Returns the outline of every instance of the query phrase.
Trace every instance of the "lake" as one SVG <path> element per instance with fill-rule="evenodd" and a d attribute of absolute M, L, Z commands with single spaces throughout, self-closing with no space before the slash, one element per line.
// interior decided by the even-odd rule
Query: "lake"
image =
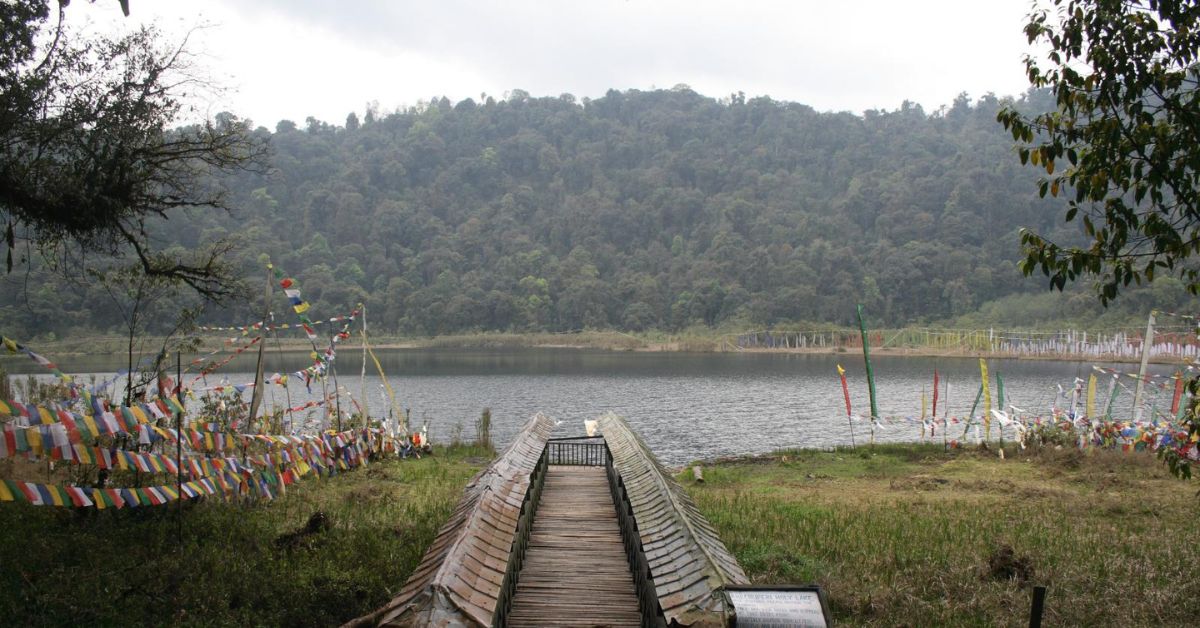
<path fill-rule="evenodd" d="M 627 418 L 666 465 L 719 456 L 762 453 L 786 447 L 827 447 L 851 444 L 836 364 L 842 364 L 847 371 L 854 413 L 866 415 L 870 411 L 862 354 L 674 353 L 633 353 L 565 349 L 481 350 L 376 350 L 403 407 L 410 408 L 413 424 L 427 424 L 434 441 L 474 438 L 475 422 L 484 406 L 492 409 L 494 438 L 502 448 L 531 415 L 540 411 L 561 422 L 555 436 L 581 435 L 584 421 L 610 410 Z M 923 386 L 929 399 L 934 367 L 949 384 L 949 411 L 952 417 L 969 413 L 981 380 L 978 359 L 872 356 L 880 414 L 886 417 L 920 417 Z M 995 400 L 995 372 L 1003 376 L 1007 401 L 1031 413 L 1048 414 L 1061 384 L 1069 396 L 1074 378 L 1088 379 L 1092 362 L 988 360 Z M 219 372 L 193 384 L 195 388 L 253 381 L 253 355 L 244 354 Z M 349 345 L 339 352 L 339 384 L 357 398 L 361 395 L 361 351 Z M 58 364 L 64 371 L 78 374 L 111 373 L 122 367 L 122 359 L 92 356 L 62 359 Z M 266 373 L 297 370 L 307 365 L 305 354 L 268 352 Z M 916 424 L 894 423 L 875 433 L 878 441 L 915 441 L 921 436 Z M 380 379 L 368 363 L 367 401 L 376 414 L 388 407 Z M 293 405 L 321 398 L 318 384 L 311 395 L 295 377 L 287 389 Z M 10 373 L 44 373 L 36 364 L 20 355 L 2 361 Z M 1124 376 L 1116 414 L 1122 416 L 1132 404 L 1134 380 Z M 1148 399 L 1159 408 L 1169 408 L 1171 391 L 1148 387 Z M 286 405 L 285 390 L 279 386 L 268 386 L 267 407 Z M 868 441 L 868 424 L 855 423 L 855 439 L 860 445 Z M 1097 398 L 1101 408 L 1111 377 L 1101 376 Z M 1175 371 L 1171 365 L 1151 365 L 1151 373 L 1165 375 Z M 1136 371 L 1137 364 L 1106 365 L 1122 371 Z M 943 387 L 939 416 L 947 406 Z M 961 430 L 951 426 L 951 437 L 961 437 Z M 316 409 L 307 411 L 315 419 L 322 411 Z"/>

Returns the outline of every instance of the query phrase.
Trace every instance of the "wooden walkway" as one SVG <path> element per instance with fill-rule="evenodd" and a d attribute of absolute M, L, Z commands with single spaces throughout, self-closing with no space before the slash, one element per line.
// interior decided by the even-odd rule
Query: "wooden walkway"
<path fill-rule="evenodd" d="M 617 521 L 617 517 L 604 466 L 564 466 L 550 465 L 548 469 L 524 564 L 520 572 L 509 618 L 509 626 L 572 626 L 589 627 L 612 626 L 639 626 L 641 619 L 636 591 Z"/>

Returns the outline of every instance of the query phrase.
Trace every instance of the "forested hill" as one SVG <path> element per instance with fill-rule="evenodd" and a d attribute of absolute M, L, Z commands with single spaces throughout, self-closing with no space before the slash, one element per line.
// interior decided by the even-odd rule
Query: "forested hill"
<path fill-rule="evenodd" d="M 1025 225 L 1062 239 L 1060 201 L 1037 198 L 1035 170 L 1018 164 L 1010 138 L 994 120 L 1002 102 L 988 95 L 973 103 L 964 96 L 935 113 L 907 104 L 894 112 L 822 113 L 801 104 L 737 96 L 719 100 L 677 87 L 672 90 L 609 92 L 604 98 L 534 97 L 517 90 L 501 101 L 441 100 L 394 114 L 352 114 L 339 126 L 310 119 L 302 126 L 284 120 L 270 133 L 274 172 L 266 178 L 248 174 L 231 182 L 233 214 L 209 213 L 168 222 L 164 235 L 186 246 L 236 231 L 248 245 L 241 253 L 247 274 L 262 275 L 261 253 L 296 278 L 317 317 L 344 313 L 357 301 L 369 303 L 373 328 L 428 334 L 474 330 L 677 329 L 696 324 L 758 327 L 789 322 L 849 324 L 858 302 L 881 324 L 895 325 L 942 320 L 974 311 L 986 302 L 1021 292 L 1045 292 L 1045 281 L 1020 277 L 1017 228 Z M 120 325 L 103 294 L 57 290 L 49 283 L 25 298 L 6 288 L 0 324 L 29 332 Z M 252 315 L 243 307 L 205 315 L 210 322 L 242 322 Z"/>

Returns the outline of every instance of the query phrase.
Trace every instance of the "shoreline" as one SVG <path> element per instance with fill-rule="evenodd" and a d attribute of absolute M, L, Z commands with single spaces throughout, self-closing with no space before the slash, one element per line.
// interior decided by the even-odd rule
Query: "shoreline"
<path fill-rule="evenodd" d="M 644 334 L 640 336 L 614 331 L 586 331 L 571 333 L 485 333 L 416 338 L 381 336 L 371 339 L 370 346 L 376 350 L 510 350 L 533 349 L 618 352 L 623 353 L 709 353 L 855 356 L 862 352 L 858 348 L 828 347 L 784 348 L 738 348 L 728 341 L 729 335 L 678 335 Z M 1030 355 L 1016 355 L 1012 353 L 924 347 L 872 347 L 872 356 L 927 358 L 997 359 L 1136 364 L 1140 359 L 1127 356 L 1100 356 L 1073 353 Z M 91 336 L 76 340 L 56 340 L 30 343 L 32 349 L 50 358 L 96 356 L 125 353 L 128 339 L 120 336 Z M 239 346 L 238 341 L 249 342 L 249 336 L 218 336 L 216 332 L 207 332 L 194 356 L 226 346 Z M 306 352 L 313 350 L 308 342 L 299 338 L 271 339 L 267 351 Z M 1187 364 L 1186 360 L 1165 356 L 1151 356 L 1150 362 L 1156 364 Z M 146 336 L 139 341 L 146 347 L 162 345 L 162 337 Z M 341 344 L 342 350 L 356 350 L 360 345 L 356 338 Z M 0 364 L 22 360 L 25 356 L 2 354 Z M 134 352 L 141 357 L 155 352 L 147 350 Z"/>

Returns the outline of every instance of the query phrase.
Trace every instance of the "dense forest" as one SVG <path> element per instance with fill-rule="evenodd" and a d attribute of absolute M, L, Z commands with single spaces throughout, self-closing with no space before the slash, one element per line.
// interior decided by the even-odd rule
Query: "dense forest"
<path fill-rule="evenodd" d="M 256 131 L 271 147 L 271 172 L 226 179 L 232 210 L 182 213 L 154 226 L 156 241 L 186 247 L 232 235 L 240 241 L 234 260 L 255 285 L 265 272 L 265 256 L 297 281 L 316 318 L 344 314 L 359 300 L 368 304 L 373 328 L 407 334 L 438 334 L 476 330 L 680 329 L 698 325 L 731 328 L 852 323 L 855 303 L 863 303 L 875 324 L 981 323 L 1029 325 L 1064 319 L 1093 320 L 1100 310 L 1085 285 L 1066 295 L 1048 294 L 1046 281 L 1019 275 L 1018 229 L 1026 226 L 1066 243 L 1078 239 L 1077 226 L 1062 224 L 1063 203 L 1037 197 L 1035 169 L 1021 166 L 995 115 L 1004 102 L 988 94 L 974 102 L 965 95 L 933 113 L 907 102 L 896 110 L 827 114 L 801 104 L 735 95 L 717 100 L 680 86 L 669 90 L 610 92 L 602 98 L 534 97 L 517 89 L 499 100 L 486 96 L 454 103 L 444 97 L 387 115 L 371 108 L 336 125 L 310 118 L 301 125 L 287 120 Z M 121 330 L 128 294 L 101 286 L 76 269 L 48 269 L 34 257 L 2 278 L 0 330 L 23 337 Z M 1170 279 L 1129 294 L 1118 313 L 1141 317 L 1150 304 L 1170 308 L 1188 298 Z M 152 330 L 170 324 L 189 295 L 166 297 L 141 314 Z M 214 325 L 256 321 L 260 306 L 209 308 L 201 318 Z M 1053 107 L 1044 94 L 1030 93 L 1016 104 L 1029 110 Z"/>

